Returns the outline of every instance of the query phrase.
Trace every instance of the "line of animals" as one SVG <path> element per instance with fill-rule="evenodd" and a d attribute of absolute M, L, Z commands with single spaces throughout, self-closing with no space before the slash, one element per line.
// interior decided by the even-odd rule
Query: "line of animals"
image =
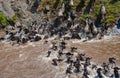
<path fill-rule="evenodd" d="M 101 66 L 92 62 L 91 63 L 92 57 L 89 57 L 87 56 L 83 53 L 78 53 L 76 50 L 78 49 L 75 47 L 71 47 L 69 52 L 64 52 L 66 48 L 66 44 L 64 40 L 62 40 L 58 46 L 56 42 L 52 42 L 52 45 L 50 49 L 47 53 L 47 58 L 52 58 L 50 57 L 54 58 L 51 60 L 53 65 L 56 66 L 58 66 L 64 63 L 66 63 L 67 67 L 67 68 L 63 70 L 67 71 L 65 72 L 67 76 L 68 74 L 69 78 L 71 74 L 72 75 L 74 73 L 76 73 L 81 74 L 81 78 L 120 78 L 120 69 L 116 64 L 116 58 L 112 57 L 111 56 L 108 60 L 108 62 L 104 62 Z M 54 54 L 56 53 L 56 55 L 55 56 L 51 56 Z"/>
<path fill-rule="evenodd" d="M 0 41 L 4 40 L 9 42 L 13 45 L 16 44 L 16 43 L 21 45 L 24 44 L 29 41 L 31 42 L 38 41 L 42 39 L 47 39 L 55 36 L 56 38 L 54 39 L 58 39 L 63 38 L 64 40 L 75 39 L 85 39 L 84 41 L 90 40 L 93 39 L 101 39 L 101 38 L 110 31 L 107 29 L 111 28 L 106 24 L 101 24 L 105 19 L 106 14 L 106 10 L 104 4 L 101 5 L 100 13 L 99 14 L 97 19 L 89 18 L 87 17 L 85 21 L 84 20 L 85 25 L 83 26 L 82 27 L 81 22 L 78 17 L 76 11 L 72 11 L 71 7 L 74 5 L 73 0 L 69 0 L 64 2 L 63 3 L 61 7 L 58 12 L 57 18 L 53 21 L 51 23 L 51 19 L 50 18 L 40 19 L 43 21 L 38 21 L 36 20 L 32 22 L 31 21 L 31 25 L 21 26 L 23 25 L 8 26 L 4 29 L 6 34 L 5 36 L 0 38 Z M 90 0 L 91 3 L 93 3 L 96 1 L 94 0 Z M 85 3 L 85 1 L 83 0 L 80 1 L 83 3 Z M 66 16 L 64 16 L 64 13 L 66 13 Z M 38 5 L 39 4 L 35 5 L 38 6 Z M 38 2 L 34 3 L 35 4 Z"/>

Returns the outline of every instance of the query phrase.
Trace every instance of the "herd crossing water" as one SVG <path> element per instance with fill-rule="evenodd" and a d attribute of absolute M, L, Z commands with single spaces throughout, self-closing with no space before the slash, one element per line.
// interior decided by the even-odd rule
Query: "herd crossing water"
<path fill-rule="evenodd" d="M 99 12 L 94 17 L 88 15 L 93 14 L 95 10 L 93 6 L 96 4 L 96 0 L 80 0 L 77 6 L 74 2 L 76 0 L 62 0 L 56 0 L 53 6 L 52 5 L 53 9 L 51 9 L 49 0 L 46 3 L 45 7 L 43 6 L 42 10 L 39 14 L 39 10 L 41 7 L 43 1 L 44 4 L 44 0 L 13 0 L 8 2 L 0 1 L 0 10 L 3 14 L 7 15 L 6 20 L 8 21 L 8 25 L 6 26 L 0 21 L 0 74 L 0 78 L 120 78 L 120 35 L 120 17 L 116 18 L 116 22 L 111 21 L 110 24 L 107 15 L 109 15 L 106 8 L 106 3 L 100 2 Z M 16 11 L 16 16 L 18 20 L 12 23 L 10 22 L 8 18 L 14 16 Z M 108 2 L 117 2 L 115 1 L 111 0 Z M 11 7 L 8 5 L 11 1 Z M 83 11 L 85 12 L 80 12 Z M 10 16 L 9 14 L 10 11 Z"/>

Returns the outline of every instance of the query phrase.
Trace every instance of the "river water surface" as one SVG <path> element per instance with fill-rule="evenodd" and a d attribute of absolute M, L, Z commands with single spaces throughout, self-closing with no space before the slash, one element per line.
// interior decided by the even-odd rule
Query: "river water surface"
<path fill-rule="evenodd" d="M 25 44 L 24 46 L 20 46 L 16 45 L 13 46 L 6 42 L 0 42 L 0 78 L 64 78 L 66 77 L 65 73 L 65 69 L 66 69 L 65 65 L 63 63 L 62 65 L 58 67 L 54 67 L 51 63 L 51 61 L 54 56 L 49 58 L 46 57 L 48 51 L 50 47 L 50 42 L 46 43 L 48 44 L 43 44 L 43 41 L 39 41 L 39 42 Z M 100 40 L 95 41 L 81 42 L 77 40 L 66 41 L 67 43 L 67 47 L 66 52 L 71 46 L 78 47 L 77 52 L 82 53 L 86 53 L 86 55 L 92 57 L 93 59 L 91 60 L 97 64 L 101 65 L 103 62 L 107 62 L 108 58 L 111 57 L 116 57 L 117 61 L 117 65 L 120 65 L 120 36 L 116 37 L 113 37 L 107 38 Z M 77 77 L 71 77 L 73 78 L 77 78 Z M 78 78 L 81 78 L 79 76 Z"/>

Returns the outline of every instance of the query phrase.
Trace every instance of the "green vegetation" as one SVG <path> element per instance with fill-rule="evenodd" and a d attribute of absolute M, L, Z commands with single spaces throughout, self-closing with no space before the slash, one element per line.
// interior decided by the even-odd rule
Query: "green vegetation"
<path fill-rule="evenodd" d="M 0 29 L 2 27 L 6 27 L 4 26 L 11 24 L 12 25 L 16 19 L 16 14 L 15 16 L 11 18 L 7 18 L 6 16 L 1 13 L 0 14 Z"/>
<path fill-rule="evenodd" d="M 79 13 L 77 13 L 79 16 L 81 20 L 85 20 L 86 17 L 91 17 L 96 18 L 100 11 L 101 3 L 104 3 L 106 8 L 107 13 L 106 17 L 106 21 L 104 22 L 110 23 L 112 21 L 116 21 L 120 15 L 120 9 L 119 11 L 120 7 L 120 1 L 118 1 L 113 3 L 109 2 L 112 0 L 96 0 L 96 1 L 92 7 L 93 12 L 89 14 L 84 15 L 80 15 L 83 14 L 84 11 L 90 0 L 86 0 L 85 3 L 85 5 Z M 59 11 L 57 10 L 61 7 L 62 3 L 64 0 L 59 0 L 59 3 L 57 7 L 56 8 L 54 7 L 53 6 L 56 1 L 57 0 L 42 0 L 40 7 L 39 5 L 39 10 L 42 10 L 47 4 L 50 8 L 50 10 Z M 76 6 L 80 3 L 80 0 L 73 0 L 74 2 L 74 7 L 73 5 L 72 10 L 76 10 Z"/>
<path fill-rule="evenodd" d="M 120 9 L 119 11 L 120 7 L 120 1 L 117 2 L 113 4 L 109 3 L 106 4 L 107 13 L 106 20 L 107 23 L 114 22 L 120 17 Z"/>
<path fill-rule="evenodd" d="M 116 19 L 115 19 L 114 15 L 109 16 L 111 15 L 107 16 L 106 21 L 104 22 L 108 23 L 115 22 Z"/>
<path fill-rule="evenodd" d="M 80 17 L 81 21 L 85 21 L 85 17 L 86 19 L 87 17 L 89 18 L 93 18 L 95 17 L 91 14 L 85 14 L 87 15 L 82 15 L 84 16 Z"/>
<path fill-rule="evenodd" d="M 3 26 L 4 24 L 4 26 L 8 24 L 6 17 L 1 13 L 0 14 L 0 28 L 2 24 Z"/>
<path fill-rule="evenodd" d="M 81 20 L 82 21 L 84 21 L 86 17 L 94 18 L 95 19 L 98 15 L 100 11 L 101 3 L 104 3 L 106 8 L 107 14 L 106 13 L 106 18 L 105 22 L 107 23 L 114 22 L 120 17 L 120 9 L 119 11 L 120 7 L 120 1 L 118 1 L 113 3 L 109 2 L 112 0 L 96 0 L 96 1 L 92 7 L 92 12 L 88 14 L 83 14 L 84 11 L 88 4 L 90 0 L 86 0 L 85 3 L 85 5 L 80 12 L 77 12 L 78 16 Z M 67 1 L 65 0 L 40 0 L 42 1 L 38 9 L 39 12 L 41 12 L 46 6 L 50 8 L 48 9 L 52 11 L 58 12 L 58 9 L 61 8 L 63 1 Z M 11 18 L 9 18 L 9 19 L 5 17 L 1 12 L 0 14 L 0 26 L 6 26 L 6 25 L 14 23 L 14 22 L 17 18 L 17 11 L 15 15 L 15 16 Z M 73 5 L 72 10 L 76 10 L 76 8 L 80 2 L 80 0 L 73 0 L 74 2 L 74 7 Z M 46 16 L 45 14 L 45 17 L 56 18 L 54 15 Z M 56 1 L 60 2 L 58 4 L 58 6 L 54 7 L 54 4 L 57 3 Z M 65 16 L 67 15 L 65 14 L 64 14 Z"/>

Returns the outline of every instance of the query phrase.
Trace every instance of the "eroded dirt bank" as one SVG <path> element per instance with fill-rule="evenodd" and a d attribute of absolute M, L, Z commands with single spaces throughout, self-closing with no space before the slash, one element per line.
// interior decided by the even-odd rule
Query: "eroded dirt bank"
<path fill-rule="evenodd" d="M 54 56 L 52 56 L 49 58 L 45 57 L 47 56 L 47 51 L 49 50 L 50 46 L 50 42 L 46 43 L 48 44 L 43 44 L 43 41 L 40 41 L 38 42 L 27 44 L 23 46 L 17 46 L 19 45 L 11 46 L 10 44 L 2 42 L 0 42 L 0 78 L 64 78 L 66 77 L 64 68 L 65 69 L 66 68 L 64 64 L 62 64 L 57 67 L 53 66 L 51 63 L 52 58 L 54 58 Z M 68 50 L 69 52 L 69 48 L 72 46 L 74 46 L 78 48 L 77 52 L 83 53 L 82 52 L 86 53 L 87 56 L 93 57 L 93 62 L 100 64 L 105 61 L 106 62 L 109 57 L 116 57 L 117 59 L 117 64 L 120 65 L 120 37 L 114 37 L 112 38 L 107 39 L 100 41 L 93 41 L 85 42 L 73 41 L 67 41 L 67 47 L 66 51 Z M 73 76 L 72 78 L 74 78 Z"/>

